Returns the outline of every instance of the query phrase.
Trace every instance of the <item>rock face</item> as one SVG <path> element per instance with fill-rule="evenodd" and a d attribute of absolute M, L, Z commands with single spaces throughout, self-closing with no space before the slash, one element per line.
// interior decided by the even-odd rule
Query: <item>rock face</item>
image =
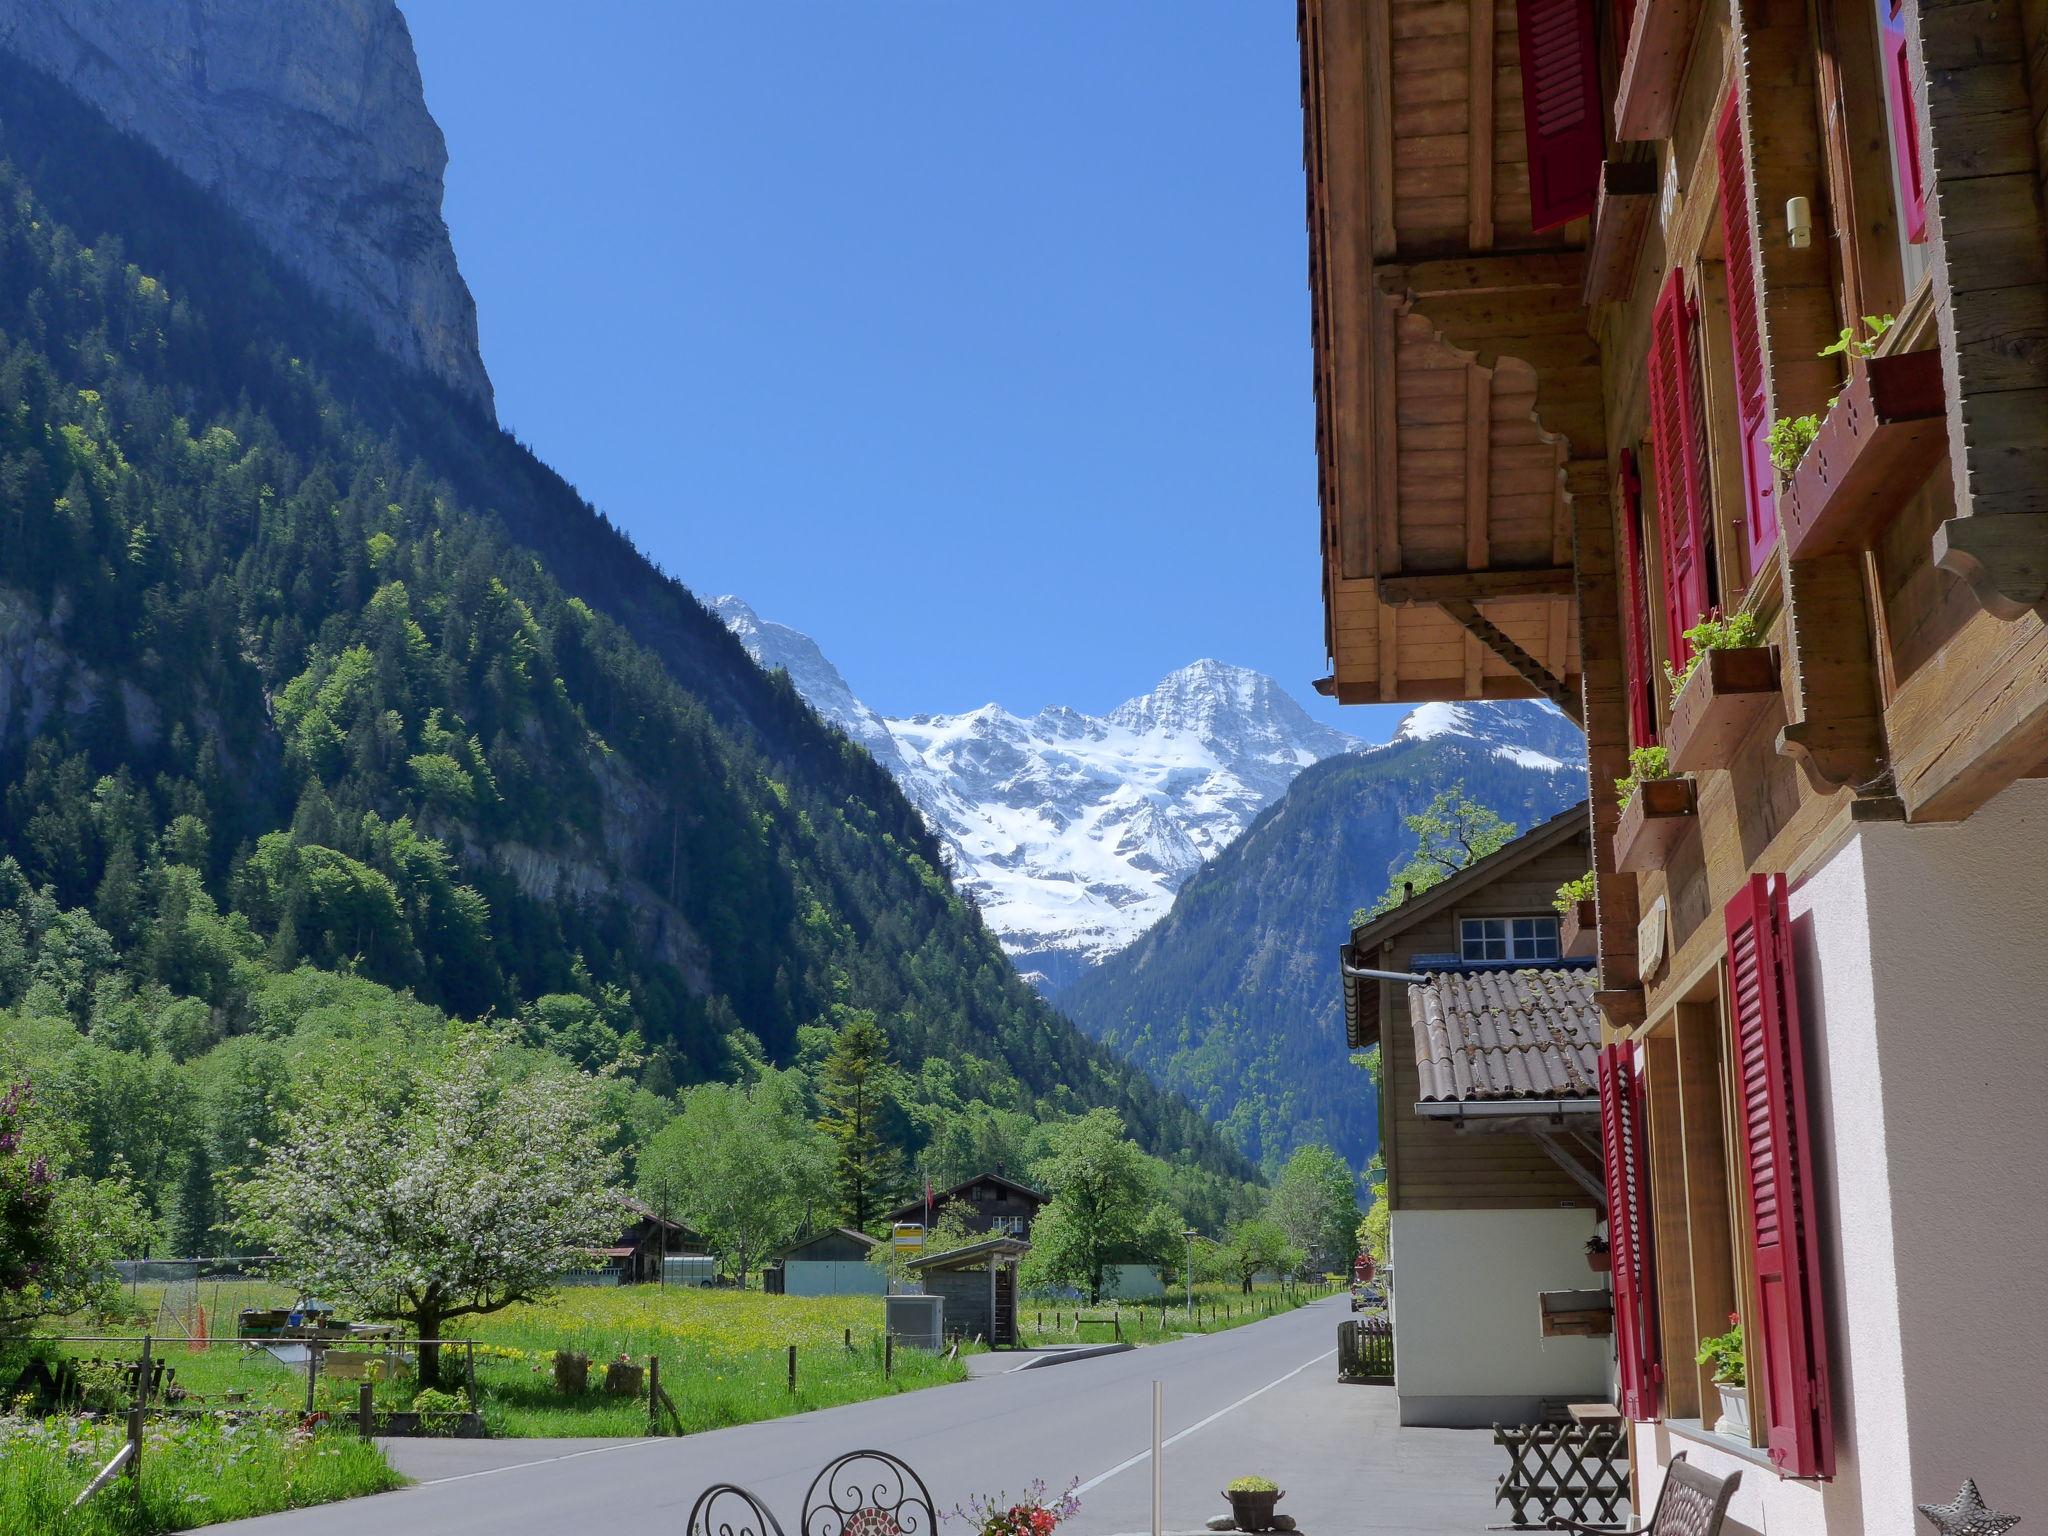
<path fill-rule="evenodd" d="M 493 392 L 479 353 L 475 308 L 441 216 L 446 144 L 427 108 L 409 30 L 391 0 L 0 0 L 0 45 L 49 73 L 224 200 L 315 287 L 364 321 L 383 347 L 491 410 Z"/>

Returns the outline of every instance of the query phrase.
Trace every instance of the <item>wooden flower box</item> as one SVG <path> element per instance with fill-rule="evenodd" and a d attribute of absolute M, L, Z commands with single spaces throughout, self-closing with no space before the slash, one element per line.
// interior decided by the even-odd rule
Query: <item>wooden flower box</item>
<path fill-rule="evenodd" d="M 1690 777 L 1641 780 L 1621 811 L 1615 837 L 1615 856 L 1618 869 L 1640 873 L 1663 867 L 1673 846 L 1697 820 L 1696 784 Z"/>
<path fill-rule="evenodd" d="M 1947 451 L 1946 409 L 1939 351 L 1930 348 L 1859 361 L 1779 499 L 1781 524 L 1789 554 L 1796 560 L 1849 552 L 1870 546 L 1889 518 L 1922 485 Z"/>
<path fill-rule="evenodd" d="M 1673 703 L 1665 738 L 1671 768 L 1682 773 L 1727 766 L 1758 718 L 1781 694 L 1779 661 L 1774 648 L 1763 646 L 1734 649 L 1712 649 L 1702 652 Z"/>
<path fill-rule="evenodd" d="M 1577 900 L 1563 915 L 1560 926 L 1560 942 L 1562 956 L 1575 958 L 1595 954 L 1597 947 L 1597 907 L 1594 898 Z"/>
<path fill-rule="evenodd" d="M 1670 137 L 1677 114 L 1685 72 L 1703 8 L 1699 0 L 1638 0 L 1614 98 L 1615 138 L 1622 140 L 1655 140 Z"/>
<path fill-rule="evenodd" d="M 1604 1289 L 1539 1292 L 1542 1337 L 1583 1336 L 1606 1336 L 1612 1333 L 1614 1311 L 1611 1293 Z"/>

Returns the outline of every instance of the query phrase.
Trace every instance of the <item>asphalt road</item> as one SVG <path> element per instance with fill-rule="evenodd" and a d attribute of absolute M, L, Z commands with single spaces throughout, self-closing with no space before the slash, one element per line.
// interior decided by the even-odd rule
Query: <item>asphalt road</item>
<path fill-rule="evenodd" d="M 1224 1508 L 1217 1492 L 1230 1477 L 1257 1471 L 1281 1481 L 1305 1536 L 1342 1529 L 1475 1530 L 1486 1524 L 1494 1452 L 1481 1434 L 1394 1429 L 1390 1391 L 1335 1384 L 1334 1336 L 1348 1304 L 1342 1295 L 1273 1319 L 1217 1334 L 679 1439 L 615 1441 L 395 1442 L 393 1460 L 420 1483 L 400 1492 L 236 1523 L 235 1536 L 327 1536 L 358 1532 L 397 1536 L 577 1536 L 627 1530 L 681 1535 L 693 1500 L 710 1482 L 731 1481 L 753 1490 L 795 1536 L 805 1493 L 821 1465 L 843 1451 L 874 1446 L 900 1456 L 925 1479 L 942 1513 L 975 1493 L 1018 1490 L 1039 1477 L 1055 1490 L 1078 1478 L 1083 1501 L 1074 1536 L 1150 1530 L 1150 1383 L 1164 1382 L 1166 1528 L 1188 1532 Z"/>

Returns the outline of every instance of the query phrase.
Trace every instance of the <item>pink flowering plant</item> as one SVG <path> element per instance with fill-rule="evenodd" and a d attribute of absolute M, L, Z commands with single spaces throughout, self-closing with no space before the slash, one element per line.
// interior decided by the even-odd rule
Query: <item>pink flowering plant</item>
<path fill-rule="evenodd" d="M 71 1174 L 77 1131 L 40 1107 L 29 1081 L 0 1079 L 0 1340 L 20 1333 L 39 1320 L 111 1303 L 118 1291 L 111 1279 L 113 1260 L 138 1246 L 145 1220 L 121 1169 L 100 1180 Z"/>
<path fill-rule="evenodd" d="M 1056 1527 L 1079 1511 L 1078 1478 L 1056 1497 L 1050 1496 L 1043 1480 L 1033 1481 L 1015 1501 L 1004 1492 L 973 1499 L 949 1512 L 945 1519 L 961 1521 L 980 1536 L 1050 1536 Z"/>

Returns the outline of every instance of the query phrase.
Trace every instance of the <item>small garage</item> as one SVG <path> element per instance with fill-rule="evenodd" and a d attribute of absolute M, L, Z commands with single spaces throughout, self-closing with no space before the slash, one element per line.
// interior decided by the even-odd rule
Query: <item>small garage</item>
<path fill-rule="evenodd" d="M 781 1253 L 778 1264 L 781 1293 L 792 1296 L 881 1295 L 887 1291 L 887 1275 L 880 1267 L 867 1261 L 879 1240 L 854 1229 L 835 1227 L 808 1237 Z"/>

